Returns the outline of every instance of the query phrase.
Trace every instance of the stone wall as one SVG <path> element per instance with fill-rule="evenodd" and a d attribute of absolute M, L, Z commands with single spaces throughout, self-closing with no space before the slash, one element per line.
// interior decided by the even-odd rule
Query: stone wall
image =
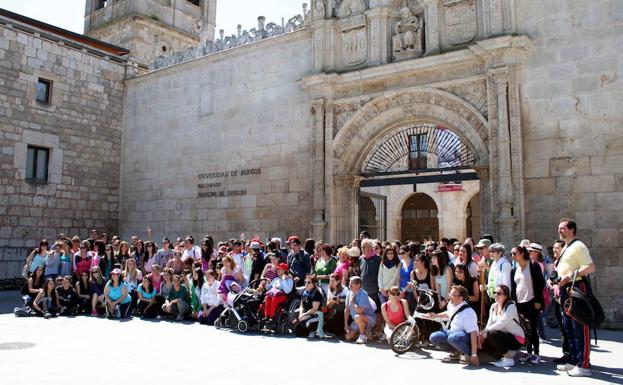
<path fill-rule="evenodd" d="M 579 238 L 586 242 L 596 263 L 597 271 L 594 277 L 594 285 L 611 320 L 623 321 L 623 298 L 614 295 L 623 289 L 623 282 L 615 277 L 623 275 L 623 229 L 623 140 L 623 110 L 620 105 L 623 98 L 623 61 L 620 56 L 623 49 L 623 2 L 616 0 L 585 0 L 577 1 L 555 0 L 527 0 L 519 3 L 518 12 L 519 31 L 528 35 L 533 41 L 535 49 L 531 56 L 521 68 L 520 91 L 522 99 L 522 122 L 525 172 L 527 237 L 533 240 L 548 243 L 557 237 L 558 220 L 563 216 L 575 217 L 579 227 Z"/>
<path fill-rule="evenodd" d="M 98 39 L 129 49 L 131 58 L 143 64 L 150 64 L 159 56 L 174 51 L 180 51 L 188 47 L 193 47 L 199 45 L 199 39 L 195 36 L 190 35 L 143 16 L 133 16 L 103 26 L 86 34 L 92 37 Z"/>
<path fill-rule="evenodd" d="M 19 266 L 26 256 L 26 249 L 36 246 L 41 238 L 54 239 L 58 232 L 86 236 L 88 229 L 94 227 L 107 231 L 116 231 L 118 217 L 120 153 L 123 110 L 123 80 L 125 76 L 125 65 L 1 25 L 0 34 L 0 279 L 17 277 L 21 271 Z M 35 145 L 51 149 L 47 184 L 34 184 L 25 180 L 27 145 Z M 40 77 L 52 81 L 51 103 L 43 105 L 35 101 L 35 86 Z"/>
<path fill-rule="evenodd" d="M 220 240 L 231 237 L 258 235 L 262 238 L 271 235 L 309 234 L 311 177 L 310 162 L 311 130 L 310 103 L 297 81 L 310 72 L 312 43 L 309 31 L 302 30 L 274 38 L 261 41 L 157 71 L 128 81 L 126 103 L 126 128 L 124 142 L 120 223 L 123 238 L 135 234 L 143 236 L 148 225 L 152 227 L 155 239 L 191 234 L 197 237 L 209 234 Z"/>

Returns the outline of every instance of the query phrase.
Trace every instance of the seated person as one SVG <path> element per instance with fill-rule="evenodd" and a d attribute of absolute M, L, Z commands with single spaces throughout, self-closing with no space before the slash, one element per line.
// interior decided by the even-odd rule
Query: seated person
<path fill-rule="evenodd" d="M 496 357 L 503 357 L 498 361 L 493 364 L 499 367 L 511 367 L 515 365 L 514 357 L 517 352 L 525 342 L 525 335 L 520 323 L 517 307 L 510 297 L 510 290 L 508 286 L 504 285 L 499 285 L 495 288 L 494 295 L 495 302 L 490 309 L 490 313 L 487 324 L 485 328 L 480 335 L 480 342 L 484 350 L 491 352 Z"/>
<path fill-rule="evenodd" d="M 205 274 L 205 282 L 201 290 L 201 295 L 200 300 L 202 308 L 198 316 L 198 319 L 201 324 L 213 325 L 215 321 L 221 313 L 223 309 L 222 300 L 219 296 L 218 289 L 221 283 L 216 278 L 216 273 L 210 268 Z"/>
<path fill-rule="evenodd" d="M 90 285 L 92 295 L 91 306 L 91 315 L 96 316 L 99 314 L 97 309 L 102 309 L 105 307 L 105 303 L 104 290 L 106 282 L 104 277 L 99 266 L 92 267 Z"/>
<path fill-rule="evenodd" d="M 73 315 L 77 312 L 77 309 L 79 301 L 78 296 L 71 284 L 72 279 L 71 276 L 66 276 L 62 278 L 62 285 L 56 288 L 56 292 L 60 308 L 59 309 L 59 314 L 64 316 Z"/>
<path fill-rule="evenodd" d="M 92 310 L 91 308 L 92 304 L 92 295 L 90 278 L 90 274 L 87 270 L 86 272 L 81 272 L 78 276 L 78 281 L 75 285 L 75 291 L 78 297 L 78 312 L 83 313 L 90 314 Z"/>
<path fill-rule="evenodd" d="M 352 340 L 358 332 L 359 335 L 356 341 L 357 344 L 365 344 L 367 340 L 366 332 L 374 327 L 376 323 L 376 306 L 362 287 L 362 279 L 358 276 L 353 276 L 349 279 L 350 283 L 350 293 L 347 298 L 344 313 L 345 320 L 344 325 L 347 340 Z M 353 319 L 349 326 L 349 319 Z"/>
<path fill-rule="evenodd" d="M 228 275 L 224 275 L 218 289 L 218 292 L 221 298 L 223 304 L 229 307 L 233 307 L 233 300 L 238 293 L 242 290 L 241 284 L 237 280 L 235 276 L 230 274 L 226 274 Z"/>
<path fill-rule="evenodd" d="M 138 287 L 137 294 L 138 292 L 138 308 L 139 312 L 143 317 L 148 318 L 156 318 L 159 312 L 159 308 L 156 301 L 156 290 L 151 277 L 147 275 L 143 276 L 142 283 Z"/>
<path fill-rule="evenodd" d="M 320 338 L 324 338 L 323 325 L 323 317 L 321 309 L 321 305 L 323 300 L 323 296 L 321 290 L 317 285 L 317 281 L 316 277 L 312 275 L 308 275 L 304 280 L 305 288 L 302 295 L 301 304 L 298 310 L 298 316 L 296 320 L 295 334 L 300 337 L 305 336 L 309 338 L 315 338 L 317 331 Z"/>
<path fill-rule="evenodd" d="M 344 313 L 345 303 L 349 293 L 348 289 L 342 285 L 342 277 L 340 273 L 334 273 L 330 275 L 328 295 L 327 296 L 327 311 L 325 315 L 324 331 L 332 334 L 339 338 L 344 337 Z"/>
<path fill-rule="evenodd" d="M 56 293 L 55 286 L 55 281 L 49 277 L 44 283 L 43 288 L 38 293 L 34 299 L 32 303 L 32 307 L 38 316 L 42 316 L 47 319 L 55 316 L 60 308 L 60 305 L 58 301 L 58 297 Z"/>
<path fill-rule="evenodd" d="M 162 311 L 167 314 L 176 316 L 177 321 L 181 321 L 190 314 L 190 307 L 189 303 L 190 299 L 187 289 L 182 283 L 182 278 L 176 274 L 173 277 L 173 286 L 169 292 L 166 300 L 162 307 Z"/>
<path fill-rule="evenodd" d="M 128 287 L 126 282 L 121 277 L 121 269 L 115 267 L 110 275 L 110 279 L 106 285 L 104 290 L 104 294 L 106 303 L 106 313 L 108 318 L 116 318 L 121 319 L 130 317 L 132 309 L 132 302 L 128 292 Z"/>
<path fill-rule="evenodd" d="M 288 273 L 288 265 L 284 263 L 280 263 L 277 267 L 278 277 L 274 278 L 267 287 L 267 291 L 264 303 L 264 317 L 273 319 L 279 305 L 286 302 L 287 298 L 287 294 L 291 293 L 294 287 L 294 280 Z"/>
<path fill-rule="evenodd" d="M 385 322 L 384 333 L 389 343 L 392 332 L 396 326 L 404 322 L 410 317 L 409 307 L 406 300 L 400 298 L 401 294 L 400 288 L 397 286 L 393 286 L 388 290 L 389 300 L 381 305 L 381 313 Z"/>
<path fill-rule="evenodd" d="M 432 319 L 437 318 L 450 318 L 450 326 L 449 330 L 441 330 L 432 333 L 429 339 L 431 343 L 445 351 L 450 352 L 450 356 L 444 358 L 444 362 L 461 361 L 468 364 L 467 356 L 471 357 L 469 361 L 475 366 L 479 366 L 478 349 L 478 333 L 477 316 L 475 311 L 471 307 L 467 301 L 468 295 L 465 287 L 458 285 L 453 285 L 450 292 L 450 301 L 447 311 L 438 314 L 428 313 L 425 316 Z"/>

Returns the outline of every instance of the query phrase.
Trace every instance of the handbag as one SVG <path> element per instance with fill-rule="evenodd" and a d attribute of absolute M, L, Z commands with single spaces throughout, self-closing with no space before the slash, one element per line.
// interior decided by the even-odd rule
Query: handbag
<path fill-rule="evenodd" d="M 573 274 L 573 282 L 571 286 L 568 290 L 568 297 L 564 303 L 564 310 L 566 314 L 582 325 L 587 325 L 593 329 L 597 329 L 606 318 L 600 303 L 592 293 L 584 293 L 580 288 L 576 286 L 577 270 Z"/>

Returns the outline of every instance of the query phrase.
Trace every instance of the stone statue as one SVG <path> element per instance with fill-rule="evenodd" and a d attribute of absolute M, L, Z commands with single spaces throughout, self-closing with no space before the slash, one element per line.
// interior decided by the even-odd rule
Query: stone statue
<path fill-rule="evenodd" d="M 403 59 L 421 56 L 422 52 L 422 20 L 412 12 L 405 2 L 403 2 L 403 6 L 400 11 L 401 16 L 401 20 L 396 23 L 394 30 L 394 35 L 392 38 L 392 48 L 396 59 Z M 404 54 L 405 52 L 409 52 L 409 54 Z"/>
<path fill-rule="evenodd" d="M 325 18 L 326 12 L 326 0 L 315 0 L 314 3 L 314 8 L 315 12 L 314 17 L 315 15 L 314 20 L 320 20 Z"/>

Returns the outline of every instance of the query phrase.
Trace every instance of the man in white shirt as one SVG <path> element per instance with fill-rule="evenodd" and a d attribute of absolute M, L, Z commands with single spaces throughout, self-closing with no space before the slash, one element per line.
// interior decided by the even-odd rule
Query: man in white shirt
<path fill-rule="evenodd" d="M 466 300 L 468 296 L 467 290 L 463 286 L 455 285 L 451 287 L 450 296 L 450 301 L 447 311 L 439 314 L 429 313 L 425 315 L 429 318 L 450 318 L 450 326 L 449 330 L 443 330 L 432 333 L 429 339 L 431 343 L 437 346 L 441 349 L 452 353 L 443 361 L 458 361 L 459 357 L 463 363 L 471 362 L 476 368 L 479 364 L 478 351 L 478 321 L 476 313 L 469 305 Z M 466 356 L 470 357 L 468 362 Z M 465 357 L 460 357 L 461 354 Z"/>

